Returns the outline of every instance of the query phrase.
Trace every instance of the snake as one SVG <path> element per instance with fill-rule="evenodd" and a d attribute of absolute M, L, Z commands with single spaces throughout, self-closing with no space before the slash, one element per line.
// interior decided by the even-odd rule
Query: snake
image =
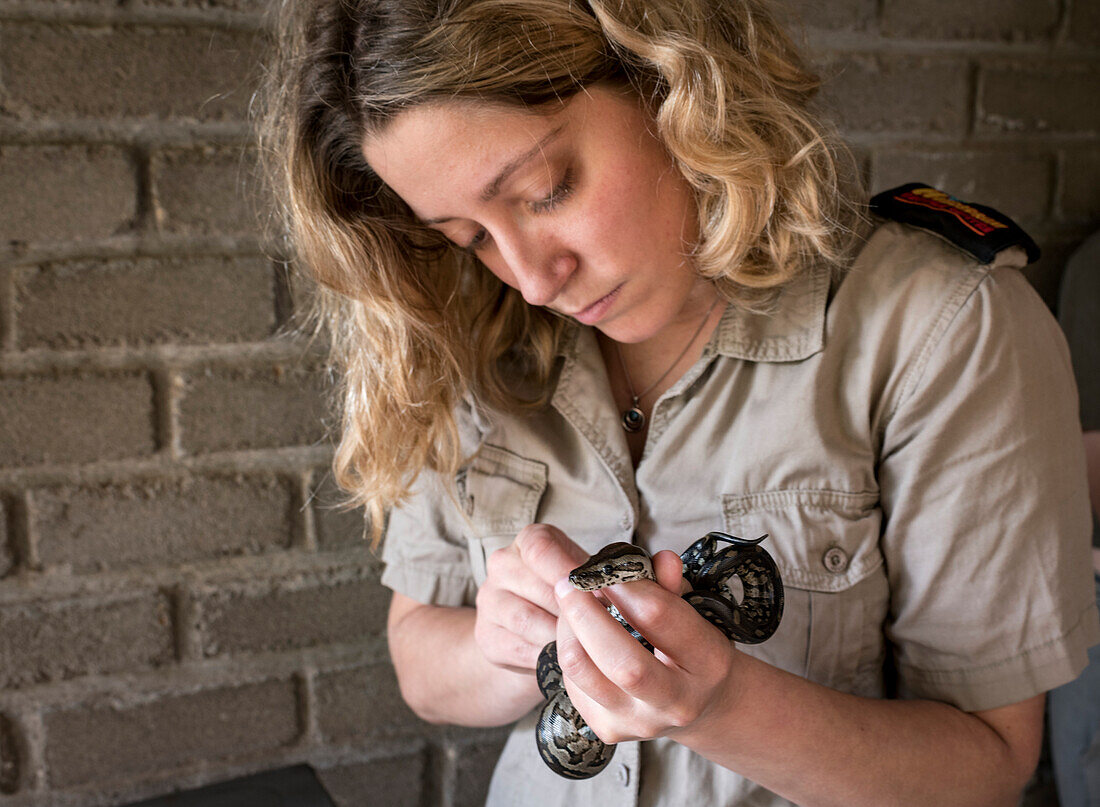
<path fill-rule="evenodd" d="M 682 597 L 731 641 L 754 645 L 769 639 L 778 628 L 783 613 L 784 595 L 780 574 L 772 557 L 759 545 L 768 535 L 749 540 L 712 530 L 681 553 L 684 577 L 693 588 Z M 550 769 L 562 777 L 575 780 L 588 779 L 601 772 L 612 759 L 616 746 L 600 740 L 573 705 L 564 686 L 562 672 L 557 659 L 556 641 L 544 646 L 536 663 L 536 680 L 546 702 L 541 708 L 535 730 L 539 755 Z M 620 541 L 606 546 L 570 573 L 569 582 L 578 590 L 593 591 L 619 583 L 655 578 L 650 555 L 641 547 Z M 624 619 L 613 604 L 607 611 L 651 653 L 654 647 Z M 739 578 L 743 594 L 738 599 L 731 584 L 734 578 Z"/>

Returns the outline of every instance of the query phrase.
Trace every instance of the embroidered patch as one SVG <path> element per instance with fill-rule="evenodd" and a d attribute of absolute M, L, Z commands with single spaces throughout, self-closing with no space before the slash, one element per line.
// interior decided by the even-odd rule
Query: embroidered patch
<path fill-rule="evenodd" d="M 991 263 L 998 252 L 1011 246 L 1019 245 L 1025 249 L 1029 263 L 1038 259 L 1041 249 L 1014 221 L 992 208 L 959 200 L 937 189 L 922 183 L 910 183 L 878 194 L 870 200 L 870 211 L 879 216 L 928 230 L 944 237 L 983 263 Z"/>

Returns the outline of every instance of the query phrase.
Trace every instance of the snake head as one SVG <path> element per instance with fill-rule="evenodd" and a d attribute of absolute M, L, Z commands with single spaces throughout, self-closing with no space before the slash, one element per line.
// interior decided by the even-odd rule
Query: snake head
<path fill-rule="evenodd" d="M 572 585 L 579 590 L 592 591 L 618 583 L 644 579 L 655 579 L 651 561 L 648 554 L 638 546 L 622 542 L 609 544 L 570 573 L 569 578 Z"/>

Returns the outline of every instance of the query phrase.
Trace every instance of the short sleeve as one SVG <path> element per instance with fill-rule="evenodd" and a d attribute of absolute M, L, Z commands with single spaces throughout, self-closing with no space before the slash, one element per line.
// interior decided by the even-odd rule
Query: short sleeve
<path fill-rule="evenodd" d="M 424 604 L 447 606 L 473 606 L 477 588 L 471 565 L 469 543 L 466 536 L 469 524 L 459 508 L 454 482 L 442 479 L 438 473 L 426 470 L 419 475 L 408 499 L 389 513 L 382 548 L 383 571 L 380 582 L 393 590 Z M 469 456 L 476 453 L 487 425 L 470 400 L 464 400 L 454 413 L 463 451 Z"/>
<path fill-rule="evenodd" d="M 884 429 L 879 478 L 885 518 L 882 543 L 892 593 L 886 633 L 894 648 L 900 696 L 941 700 L 971 712 L 1018 702 L 1072 679 L 1086 663 L 1086 649 L 1100 639 L 1089 557 L 1090 517 L 1073 379 L 1065 341 L 1053 317 L 1019 272 L 1010 267 L 971 267 L 986 274 L 956 310 L 943 312 L 909 371 L 907 390 Z"/>
<path fill-rule="evenodd" d="M 385 566 L 381 578 L 382 584 L 423 604 L 449 606 L 473 606 L 476 594 L 476 587 L 470 564 L 468 543 L 464 537 L 463 522 L 453 499 L 436 473 L 423 472 L 409 500 L 390 512 L 381 553 Z"/>

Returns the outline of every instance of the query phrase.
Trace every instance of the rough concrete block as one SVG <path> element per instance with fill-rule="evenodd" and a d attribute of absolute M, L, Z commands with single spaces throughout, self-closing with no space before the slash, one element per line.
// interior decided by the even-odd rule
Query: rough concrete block
<path fill-rule="evenodd" d="M 0 466 L 23 466 L 47 463 L 78 463 L 148 455 L 155 450 L 153 396 L 148 379 L 142 374 L 119 373 L 102 375 L 73 375 L 13 377 L 0 380 Z"/>
<path fill-rule="evenodd" d="M 322 374 L 309 368 L 277 366 L 266 370 L 212 371 L 187 375 L 180 405 L 180 425 L 183 447 L 189 452 L 200 452 L 314 445 L 325 437 L 323 422 L 326 412 Z"/>
<path fill-rule="evenodd" d="M 170 232 L 204 233 L 255 234 L 271 222 L 261 221 L 261 215 L 271 213 L 272 207 L 261 200 L 261 180 L 255 154 L 244 148 L 206 148 L 167 150 L 153 159 L 153 175 L 158 203 L 163 214 L 164 228 Z"/>
<path fill-rule="evenodd" d="M 1006 3 L 1001 0 L 980 0 L 961 4 L 952 0 L 923 0 L 917 4 L 910 0 L 885 0 L 883 14 L 883 31 L 888 35 L 922 39 L 954 39 L 1024 41 L 1053 37 L 1059 21 L 1060 3 L 1056 0 L 1028 0 L 1024 2 Z"/>
<path fill-rule="evenodd" d="M 922 133 L 963 134 L 968 124 L 968 69 L 965 60 L 950 57 L 866 55 L 824 60 L 822 73 L 829 78 L 822 91 L 822 106 L 845 132 L 903 132 L 916 136 Z"/>
<path fill-rule="evenodd" d="M 1019 222 L 1039 219 L 1047 216 L 1053 179 L 1052 156 L 1041 153 L 1028 154 L 1013 150 L 998 152 L 900 152 L 884 151 L 877 154 L 874 163 L 873 193 L 913 181 L 924 181 L 959 198 L 994 207 Z"/>
<path fill-rule="evenodd" d="M 825 3 L 815 0 L 788 0 L 782 5 L 786 11 L 784 16 L 796 29 L 803 26 L 812 28 L 849 30 L 866 28 L 874 22 L 876 13 L 876 0 L 835 0 Z"/>
<path fill-rule="evenodd" d="M 21 775 L 21 759 L 19 742 L 17 738 L 17 731 L 12 719 L 0 713 L 0 794 L 14 794 L 19 790 Z"/>
<path fill-rule="evenodd" d="M 89 706 L 64 709 L 45 715 L 45 759 L 49 786 L 56 788 L 121 780 L 148 773 L 158 773 L 187 764 L 206 763 L 213 765 L 221 759 L 254 757 L 291 744 L 300 733 L 295 686 L 291 681 L 271 681 L 235 687 L 209 690 L 183 695 L 169 695 L 158 700 L 126 706 Z"/>
<path fill-rule="evenodd" d="M 349 643 L 384 632 L 390 593 L 373 576 L 367 579 L 337 580 L 319 578 L 257 591 L 255 586 L 233 590 L 224 586 L 201 597 L 203 634 L 202 645 L 205 656 L 261 651 L 283 651 L 308 646 Z"/>
<path fill-rule="evenodd" d="M 136 6 L 150 8 L 207 9 L 214 9 L 245 13 L 261 13 L 268 9 L 271 4 L 265 0 L 133 0 Z"/>
<path fill-rule="evenodd" d="M 1071 5 L 1069 25 L 1069 38 L 1073 43 L 1090 47 L 1100 46 L 1100 3 L 1092 2 L 1076 2 Z"/>
<path fill-rule="evenodd" d="M 1033 132 L 1100 133 L 1100 104 L 1087 102 L 1095 96 L 1096 87 L 1100 85 L 1100 67 L 1093 63 L 1040 62 L 1034 60 L 1020 64 L 989 64 L 983 70 L 977 127 L 982 132 L 1024 133 Z"/>
<path fill-rule="evenodd" d="M 362 667 L 319 674 L 316 683 L 316 698 L 319 728 L 325 740 L 332 743 L 360 744 L 365 740 L 423 733 L 426 727 L 405 704 L 401 697 L 392 665 L 388 663 L 378 663 Z"/>
<path fill-rule="evenodd" d="M 142 259 L 65 263 L 21 270 L 17 284 L 17 337 L 19 346 L 61 348 L 164 343 L 192 343 L 258 341 L 268 337 L 275 326 L 274 279 L 272 265 L 262 257 L 201 256 L 177 259 Z"/>
<path fill-rule="evenodd" d="M 171 603 L 157 592 L 143 592 L 120 597 L 0 606 L 0 685 L 9 687 L 74 678 L 82 675 L 137 671 L 168 663 L 175 657 L 171 617 Z"/>
<path fill-rule="evenodd" d="M 0 241 L 33 243 L 78 240 L 107 237 L 129 227 L 137 212 L 137 181 L 130 155 L 122 149 L 106 146 L 37 146 L 9 145 L 0 147 L 0 209 L 5 213 L 0 219 Z"/>
<path fill-rule="evenodd" d="M 250 32 L 181 27 L 55 25 L 11 22 L 0 27 L 0 69 L 7 91 L 4 104 L 10 112 L 76 117 L 148 117 L 193 119 L 203 121 L 244 120 L 256 79 L 252 76 L 259 36 Z"/>
<path fill-rule="evenodd" d="M 244 477 L 211 477 L 172 482 L 98 488 L 54 488 L 35 491 L 34 517 L 40 560 L 47 566 L 67 566 L 78 572 L 152 564 L 171 565 L 210 558 L 257 553 L 290 547 L 293 531 L 293 498 L 288 484 L 278 480 Z"/>
<path fill-rule="evenodd" d="M 419 807 L 422 803 L 424 785 L 426 774 L 426 758 L 422 751 L 397 757 L 335 767 L 316 771 L 326 789 L 340 807 L 362 807 L 366 805 L 385 805 L 389 807 Z"/>
<path fill-rule="evenodd" d="M 1100 153 L 1094 147 L 1081 150 L 1075 149 L 1066 153 L 1064 167 L 1062 197 L 1060 201 L 1061 212 L 1066 218 L 1076 221 L 1087 222 L 1094 226 L 1100 223 L 1100 167 Z"/>
<path fill-rule="evenodd" d="M 504 737 L 483 742 L 454 744 L 450 745 L 447 750 L 448 763 L 451 769 L 448 777 L 449 795 L 449 803 L 457 807 L 477 807 L 485 803 L 492 774 L 503 747 Z"/>
<path fill-rule="evenodd" d="M 370 552 L 370 539 L 363 508 L 343 509 L 344 494 L 338 489 L 333 480 L 331 471 L 327 470 L 320 474 L 320 481 L 315 487 L 311 497 L 317 531 L 318 544 L 323 549 L 360 549 L 365 554 Z"/>

